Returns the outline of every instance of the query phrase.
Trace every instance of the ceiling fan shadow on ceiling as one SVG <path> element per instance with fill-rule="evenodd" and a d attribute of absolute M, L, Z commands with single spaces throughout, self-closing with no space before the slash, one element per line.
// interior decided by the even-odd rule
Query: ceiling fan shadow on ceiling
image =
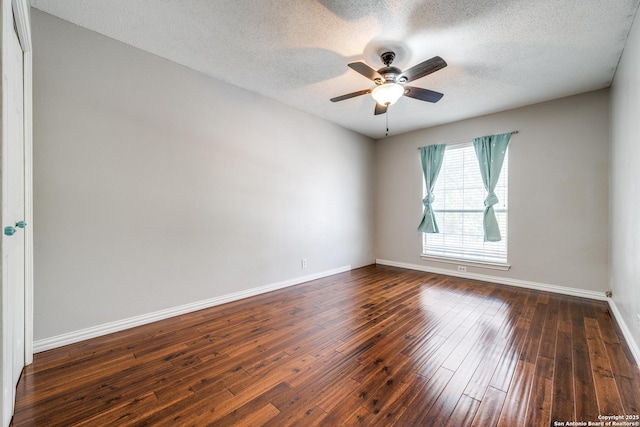
<path fill-rule="evenodd" d="M 406 84 L 446 67 L 447 63 L 440 57 L 436 56 L 412 67 L 403 72 L 398 68 L 391 65 L 395 57 L 395 52 L 389 51 L 380 55 L 384 66 L 376 71 L 363 62 L 348 63 L 349 67 L 375 83 L 377 87 L 370 89 L 366 89 L 332 98 L 331 102 L 337 102 L 370 93 L 376 101 L 374 115 L 384 114 L 389 106 L 394 104 L 402 95 L 423 101 L 434 103 L 439 101 L 443 97 L 443 93 L 412 86 L 406 86 Z"/>

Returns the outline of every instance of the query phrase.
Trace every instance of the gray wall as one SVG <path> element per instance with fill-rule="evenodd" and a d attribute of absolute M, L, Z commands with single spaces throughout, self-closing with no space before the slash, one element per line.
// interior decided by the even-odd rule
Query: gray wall
<path fill-rule="evenodd" d="M 356 267 L 373 263 L 373 141 L 325 121 L 216 80 L 121 43 L 33 10 L 34 66 L 35 336 L 38 340 L 160 310 L 351 265 Z M 309 259 L 307 269 L 300 269 L 302 257 Z"/>
<path fill-rule="evenodd" d="M 512 267 L 506 272 L 469 267 L 467 272 L 590 291 L 605 291 L 609 283 L 608 254 L 608 90 L 594 92 L 422 130 L 377 141 L 376 154 L 376 257 L 384 260 L 454 270 L 455 265 L 421 260 L 421 234 L 415 231 L 422 213 L 422 179 L 418 147 L 431 144 L 465 141 L 477 136 L 519 130 L 512 138 L 509 150 L 509 262 Z"/>
<path fill-rule="evenodd" d="M 611 172 L 611 275 L 613 298 L 623 317 L 635 341 L 636 348 L 640 348 L 640 278 L 640 23 L 636 17 L 616 73 L 611 91 L 611 139 L 612 143 Z"/>

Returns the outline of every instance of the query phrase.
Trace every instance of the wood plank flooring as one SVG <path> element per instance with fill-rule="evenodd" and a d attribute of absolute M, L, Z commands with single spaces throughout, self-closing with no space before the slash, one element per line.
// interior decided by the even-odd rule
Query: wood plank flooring
<path fill-rule="evenodd" d="M 25 369 L 19 385 L 13 426 L 181 426 L 186 425 L 245 426 L 546 426 L 569 422 L 598 422 L 601 415 L 627 417 L 626 421 L 640 422 L 640 372 L 605 302 L 578 298 L 384 266 L 370 266 L 304 284 L 166 320 L 35 355 L 34 363 Z"/>

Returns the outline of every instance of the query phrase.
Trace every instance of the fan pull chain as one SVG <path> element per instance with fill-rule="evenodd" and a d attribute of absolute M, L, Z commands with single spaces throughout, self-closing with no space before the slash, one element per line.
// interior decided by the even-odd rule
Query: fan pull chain
<path fill-rule="evenodd" d="M 385 136 L 388 136 L 389 129 L 388 120 L 389 110 L 388 107 L 385 113 L 386 119 L 386 132 Z"/>

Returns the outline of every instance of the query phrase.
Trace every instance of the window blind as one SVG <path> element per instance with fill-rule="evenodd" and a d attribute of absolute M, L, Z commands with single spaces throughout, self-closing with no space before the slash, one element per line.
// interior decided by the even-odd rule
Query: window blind
<path fill-rule="evenodd" d="M 486 194 L 473 145 L 468 143 L 447 147 L 439 175 L 434 190 L 435 201 L 431 204 L 441 233 L 423 233 L 423 254 L 429 256 L 443 257 L 456 259 L 496 263 L 507 263 L 508 229 L 508 150 L 505 158 L 500 178 L 495 190 L 499 202 L 494 208 L 502 237 L 500 242 L 484 242 L 483 222 L 484 201 Z"/>

